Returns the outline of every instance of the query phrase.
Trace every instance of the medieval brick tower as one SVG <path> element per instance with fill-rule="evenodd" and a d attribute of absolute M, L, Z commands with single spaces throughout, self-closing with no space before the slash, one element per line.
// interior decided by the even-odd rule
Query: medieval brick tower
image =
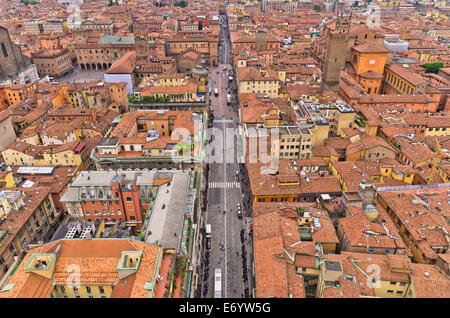
<path fill-rule="evenodd" d="M 147 35 L 146 33 L 136 33 L 134 34 L 135 40 L 136 58 L 139 60 L 147 60 L 149 55 L 149 47 Z"/>
<path fill-rule="evenodd" d="M 260 29 L 256 32 L 255 43 L 255 48 L 257 52 L 263 51 L 267 49 L 267 33 L 265 30 L 261 29 Z"/>
<path fill-rule="evenodd" d="M 21 50 L 19 46 L 12 42 L 8 31 L 5 27 L 0 27 L 0 81 L 5 80 L 14 74 L 18 73 L 24 70 L 31 64 L 28 58 L 22 54 Z"/>
<path fill-rule="evenodd" d="M 352 14 L 350 8 L 344 7 L 338 14 L 336 18 L 336 24 L 335 29 L 329 32 L 325 61 L 323 69 L 323 76 L 321 88 L 321 93 L 328 90 L 337 91 L 339 83 L 340 72 L 344 69 L 345 65 L 346 55 Z"/>
<path fill-rule="evenodd" d="M 136 59 L 141 61 L 144 60 L 148 60 L 149 52 L 149 42 L 148 35 L 149 31 L 147 25 L 143 19 L 133 20 L 133 30 L 135 42 Z"/>

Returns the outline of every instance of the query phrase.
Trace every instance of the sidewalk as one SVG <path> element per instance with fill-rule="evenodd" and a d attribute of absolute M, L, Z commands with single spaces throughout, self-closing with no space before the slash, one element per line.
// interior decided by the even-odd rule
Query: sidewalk
<path fill-rule="evenodd" d="M 167 255 L 164 255 L 160 269 L 159 275 L 165 278 L 161 281 L 157 279 L 156 281 L 155 294 L 154 298 L 164 298 L 165 290 L 166 292 L 166 287 L 165 287 L 168 282 L 167 277 L 170 267 L 171 259 L 171 255 L 169 254 L 165 254 Z"/>

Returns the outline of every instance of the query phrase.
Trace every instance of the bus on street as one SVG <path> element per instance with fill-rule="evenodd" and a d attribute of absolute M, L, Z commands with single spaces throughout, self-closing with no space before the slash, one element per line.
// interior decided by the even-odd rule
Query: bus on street
<path fill-rule="evenodd" d="M 212 237 L 211 224 L 207 224 L 206 227 L 206 248 L 209 250 L 211 250 L 212 246 Z"/>
<path fill-rule="evenodd" d="M 222 279 L 221 270 L 220 268 L 216 268 L 215 270 L 215 274 L 214 293 L 214 298 L 222 298 Z"/>

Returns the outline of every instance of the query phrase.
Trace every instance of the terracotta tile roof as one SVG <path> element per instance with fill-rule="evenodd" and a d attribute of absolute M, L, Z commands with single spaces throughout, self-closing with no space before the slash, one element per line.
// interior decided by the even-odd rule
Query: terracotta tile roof
<path fill-rule="evenodd" d="M 20 141 L 18 141 L 11 144 L 7 147 L 2 152 L 9 149 L 26 154 L 30 156 L 34 157 L 38 154 L 39 150 L 39 147 Z"/>
<path fill-rule="evenodd" d="M 290 296 L 295 297 L 304 297 L 304 290 L 302 281 L 295 273 L 294 268 L 290 268 L 285 259 L 283 247 L 299 241 L 298 231 L 296 235 L 296 222 L 290 219 L 285 218 L 276 213 L 270 213 L 256 217 L 253 224 L 255 273 L 256 287 L 257 298 L 272 297 L 286 298 Z"/>
<path fill-rule="evenodd" d="M 299 215 L 296 209 L 302 208 L 306 209 L 311 213 L 311 217 L 319 219 L 321 226 L 319 227 L 314 227 L 312 234 L 313 241 L 316 243 L 340 243 L 336 235 L 334 227 L 326 211 L 320 208 L 317 203 L 295 202 L 284 202 L 280 203 L 272 202 L 253 202 L 253 210 L 254 216 L 259 216 L 276 212 L 282 217 L 298 220 Z M 314 256 L 315 250 L 314 244 L 309 246 L 309 253 Z M 305 247 L 301 244 L 295 247 L 296 251 L 299 252 L 297 248 L 301 248 Z M 301 242 L 305 244 L 309 242 Z M 305 253 L 305 251 L 300 251 Z"/>
<path fill-rule="evenodd" d="M 358 166 L 356 162 L 348 161 L 341 161 L 337 162 L 335 161 L 331 163 L 334 167 L 345 183 L 347 187 L 347 191 L 353 192 L 358 190 L 358 186 L 364 178 L 367 181 L 371 180 L 370 175 Z"/>
<path fill-rule="evenodd" d="M 298 275 L 295 271 L 295 266 L 290 264 L 287 264 L 287 269 L 288 291 L 288 297 L 291 298 L 305 298 L 305 293 L 304 280 L 302 276 Z"/>
<path fill-rule="evenodd" d="M 320 89 L 309 85 L 301 85 L 300 84 L 296 85 L 283 86 L 279 89 L 279 93 L 287 93 L 292 100 L 296 100 L 300 99 L 303 94 L 307 96 L 314 96 L 319 93 Z"/>
<path fill-rule="evenodd" d="M 352 215 L 338 220 L 339 224 L 349 242 L 350 246 L 355 247 L 375 248 L 396 250 L 397 249 L 407 249 L 404 244 L 395 227 L 390 220 L 388 215 L 378 207 L 380 215 L 377 219 L 377 222 L 371 222 L 367 217 L 361 208 L 350 206 L 346 209 Z M 389 237 L 381 224 L 381 220 L 387 221 L 384 225 L 388 230 L 389 232 L 394 238 Z"/>
<path fill-rule="evenodd" d="M 60 123 L 56 123 L 50 122 L 50 125 L 43 129 L 42 133 L 40 134 L 45 135 L 51 138 L 56 138 L 62 141 L 71 134 L 74 133 L 74 129 L 78 128 L 82 124 L 82 120 L 81 118 L 77 118 L 73 121 L 72 121 L 68 124 Z"/>
<path fill-rule="evenodd" d="M 433 115 L 426 115 L 422 113 L 412 113 L 408 112 L 408 113 L 399 114 L 398 117 L 404 120 L 408 125 L 413 126 L 437 127 L 450 127 L 450 114 L 448 113 L 441 112 L 437 114 Z"/>
<path fill-rule="evenodd" d="M 435 266 L 431 265 L 413 263 L 412 266 L 411 277 L 411 281 L 414 287 L 417 298 L 450 298 L 450 279 L 442 274 Z"/>
<path fill-rule="evenodd" d="M 312 154 L 313 152 L 313 157 L 319 157 L 338 156 L 338 154 L 335 149 L 329 146 L 320 146 L 316 147 L 313 147 Z"/>
<path fill-rule="evenodd" d="M 429 147 L 425 144 L 415 142 L 403 137 L 397 136 L 399 137 L 394 137 L 395 142 L 401 146 L 400 151 L 405 156 L 415 165 L 431 159 L 435 156 L 435 153 L 429 149 Z"/>
<path fill-rule="evenodd" d="M 199 57 L 199 54 L 194 51 L 190 50 L 183 54 L 178 58 L 183 59 L 187 59 L 195 61 L 197 61 Z"/>
<path fill-rule="evenodd" d="M 28 294 L 34 290 L 40 290 L 45 291 L 54 285 L 66 285 L 70 272 L 66 271 L 68 265 L 75 264 L 81 268 L 80 284 L 97 285 L 114 285 L 119 279 L 117 267 L 123 251 L 142 251 L 139 267 L 133 275 L 121 280 L 117 292 L 114 287 L 113 297 L 134 298 L 148 297 L 149 291 L 144 289 L 145 283 L 152 281 L 160 248 L 154 245 L 127 239 L 92 239 L 90 240 L 58 240 L 30 250 L 15 273 L 7 283 L 14 283 L 13 288 L 7 292 L 0 293 L 0 297 L 15 298 L 24 293 Z M 25 272 L 24 267 L 33 253 L 54 253 L 58 246 L 61 246 L 61 252 L 57 259 L 52 280 L 45 283 L 42 279 L 30 278 L 34 274 Z"/>
<path fill-rule="evenodd" d="M 20 135 L 21 140 L 28 138 L 35 135 L 40 132 L 43 128 L 43 127 L 39 125 L 40 126 L 30 126 L 26 128 L 24 132 Z"/>
<path fill-rule="evenodd" d="M 346 154 L 347 156 L 356 152 L 363 150 L 368 150 L 372 148 L 380 146 L 388 149 L 392 151 L 397 152 L 397 150 L 383 139 L 382 138 L 377 136 L 373 136 L 363 135 L 361 139 L 360 140 L 350 144 L 346 147 Z"/>
<path fill-rule="evenodd" d="M 338 260 L 341 262 L 342 268 L 344 274 L 355 278 L 356 282 L 348 280 L 342 277 L 339 281 L 341 288 L 331 288 L 332 290 L 325 293 L 326 297 L 358 297 L 359 295 L 370 296 L 375 296 L 374 289 L 366 285 L 368 273 L 366 271 L 369 265 L 374 264 L 380 267 L 380 279 L 383 281 L 409 282 L 409 275 L 406 273 L 400 273 L 391 271 L 389 260 L 387 255 L 370 254 L 360 253 L 354 253 L 342 251 L 340 255 L 336 254 L 329 254 L 321 256 L 321 259 L 334 260 Z"/>
<path fill-rule="evenodd" d="M 260 94 L 250 93 L 239 93 L 239 100 L 242 109 L 245 104 L 248 108 L 259 107 L 264 107 L 268 108 L 273 107 L 277 109 L 284 109 L 288 110 L 290 108 L 290 104 L 287 99 L 277 98 L 266 98 L 256 97 Z"/>
<path fill-rule="evenodd" d="M 418 85 L 423 84 L 426 82 L 421 76 L 405 67 L 399 64 L 391 64 L 385 67 L 390 70 L 394 73 L 397 74 L 405 80 L 413 84 L 414 85 Z"/>
<path fill-rule="evenodd" d="M 326 193 L 340 193 L 341 191 L 338 181 L 334 176 L 322 177 L 310 177 L 308 183 L 305 179 L 298 176 L 298 185 L 279 185 L 278 175 L 264 174 L 265 166 L 263 166 L 259 163 L 248 163 L 247 167 L 250 180 L 251 191 L 253 195 L 297 195 L 314 196 Z"/>
<path fill-rule="evenodd" d="M 36 186 L 38 187 L 26 188 L 10 188 L 7 190 L 20 191 L 25 194 L 24 201 L 26 205 L 19 210 L 11 210 L 4 222 L 0 225 L 0 229 L 7 231 L 7 236 L 2 241 L 0 247 L 0 256 L 12 241 L 14 237 L 18 234 L 20 230 L 31 217 L 31 216 L 43 201 L 50 191 L 50 187 Z"/>
<path fill-rule="evenodd" d="M 35 121 L 43 116 L 47 113 L 47 110 L 41 109 L 42 108 L 37 108 L 32 111 L 28 113 L 24 116 L 24 121 L 29 124 L 31 124 Z"/>
<path fill-rule="evenodd" d="M 448 187 L 440 187 L 442 188 L 419 189 L 404 190 L 378 191 L 378 195 L 385 201 L 399 220 L 410 234 L 413 240 L 428 259 L 436 259 L 437 255 L 431 247 L 448 247 L 450 239 L 445 232 L 450 233 L 450 227 L 446 221 L 450 207 L 448 200 Z M 428 201 L 428 206 L 425 205 Z"/>
<path fill-rule="evenodd" d="M 259 239 L 254 241 L 254 255 L 255 269 L 256 291 L 258 298 L 271 297 L 287 298 L 287 293 L 286 262 L 282 259 L 273 255 L 283 254 L 282 243 L 282 238 L 279 236 L 265 239 Z"/>
<path fill-rule="evenodd" d="M 348 137 L 352 137 L 360 134 L 359 130 L 354 128 L 343 128 L 342 130 Z"/>
<path fill-rule="evenodd" d="M 162 136 L 157 139 L 149 141 L 144 144 L 144 149 L 165 149 L 167 146 L 167 138 L 163 138 L 163 136 Z M 170 140 L 170 137 L 169 138 Z"/>
<path fill-rule="evenodd" d="M 145 136 L 131 136 L 129 137 L 118 137 L 119 139 L 119 143 L 122 144 L 143 144 L 147 141 L 146 140 Z"/>
<path fill-rule="evenodd" d="M 390 265 L 391 269 L 408 269 L 408 270 L 412 269 L 412 265 L 411 261 L 408 256 L 400 254 L 387 254 L 388 261 Z"/>
<path fill-rule="evenodd" d="M 105 72 L 108 74 L 129 74 L 133 73 L 133 71 L 136 65 L 136 52 L 134 51 L 130 51 L 123 55 L 120 59 L 113 63 L 111 67 Z"/>
<path fill-rule="evenodd" d="M 278 75 L 275 71 L 271 69 L 268 69 L 262 70 L 267 72 L 267 76 L 263 76 L 260 69 L 259 69 L 255 67 L 239 67 L 238 70 L 238 75 L 239 81 L 279 81 Z"/>
<path fill-rule="evenodd" d="M 316 257 L 312 255 L 304 255 L 298 254 L 295 256 L 295 260 L 294 265 L 297 267 L 299 267 L 316 268 L 317 261 L 316 263 Z"/>
<path fill-rule="evenodd" d="M 411 132 L 415 130 L 414 129 L 406 127 L 403 127 L 403 125 L 399 123 L 399 124 L 392 125 L 383 127 L 380 128 L 380 130 L 388 139 L 392 139 L 395 135 L 399 134 L 403 134 L 407 135 Z"/>
<path fill-rule="evenodd" d="M 264 123 L 264 120 L 263 115 L 266 113 L 267 109 L 266 107 L 243 107 L 241 108 L 242 114 L 242 122 L 245 123 Z"/>
<path fill-rule="evenodd" d="M 325 143 L 326 145 L 336 150 L 341 149 L 346 149 L 346 147 L 350 144 L 350 140 L 347 138 L 336 137 L 326 138 Z"/>
<path fill-rule="evenodd" d="M 49 116 L 91 116 L 92 112 L 92 109 L 78 108 L 61 107 L 48 113 Z"/>
<path fill-rule="evenodd" d="M 20 291 L 17 295 L 17 298 L 48 298 L 53 288 L 53 285 L 51 281 L 41 276 L 31 273 L 28 277 Z"/>
<path fill-rule="evenodd" d="M 373 94 L 364 95 L 360 96 L 359 100 L 359 104 L 378 104 L 376 103 L 383 104 L 426 104 L 433 101 L 425 95 L 421 94 L 407 95 L 408 94 L 396 95 L 385 95 Z"/>
<path fill-rule="evenodd" d="M 359 75 L 362 76 L 360 77 L 371 79 L 382 79 L 383 77 L 383 75 L 370 70 L 370 71 L 365 72 Z"/>
<path fill-rule="evenodd" d="M 391 52 L 391 51 L 385 48 L 384 45 L 377 45 L 367 42 L 352 47 L 352 50 L 354 50 L 361 53 L 387 53 Z"/>

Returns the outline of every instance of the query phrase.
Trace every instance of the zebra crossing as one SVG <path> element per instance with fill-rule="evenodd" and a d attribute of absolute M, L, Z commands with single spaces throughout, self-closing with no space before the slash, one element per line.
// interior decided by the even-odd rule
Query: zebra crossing
<path fill-rule="evenodd" d="M 240 182 L 209 182 L 209 188 L 240 188 Z"/>
<path fill-rule="evenodd" d="M 234 121 L 231 119 L 221 118 L 223 119 L 214 119 L 214 122 L 216 123 L 227 122 L 225 123 L 232 122 Z"/>

